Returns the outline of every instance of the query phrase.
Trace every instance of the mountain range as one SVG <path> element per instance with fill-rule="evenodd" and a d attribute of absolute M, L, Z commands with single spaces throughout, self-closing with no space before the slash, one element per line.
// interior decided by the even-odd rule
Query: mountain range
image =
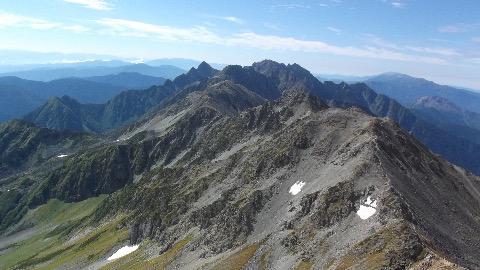
<path fill-rule="evenodd" d="M 125 91 L 103 104 L 82 104 L 69 97 L 55 98 L 28 116 L 35 122 L 62 130 L 38 127 L 26 121 L 13 120 L 0 125 L 1 172 L 0 187 L 0 268 L 24 268 L 187 269 L 456 269 L 480 267 L 480 178 L 456 165 L 462 165 L 478 175 L 478 144 L 463 138 L 459 138 L 422 119 L 391 98 L 377 93 L 364 83 L 351 84 L 320 81 L 299 65 L 286 65 L 267 60 L 248 66 L 228 66 L 218 71 L 205 63 L 163 84 L 143 90 Z M 110 259 L 122 246 L 137 250 L 119 259 Z M 68 131 L 71 125 L 90 128 L 77 132 Z M 108 131 L 101 134 L 86 133 L 82 131 Z"/>
<path fill-rule="evenodd" d="M 448 86 L 435 84 L 435 83 L 424 79 L 412 77 L 404 74 L 396 73 L 385 73 L 366 80 L 365 83 L 378 93 L 386 95 L 396 100 L 406 107 L 409 107 L 418 99 L 425 96 L 436 96 L 444 98 L 470 111 L 480 113 L 480 92 L 469 91 Z"/>
<path fill-rule="evenodd" d="M 28 80 L 10 76 L 4 77 L 0 77 L 0 94 L 2 95 L 0 111 L 0 123 L 15 118 L 19 118 L 39 107 L 50 98 L 57 97 L 61 97 L 66 95 L 76 100 L 81 103 L 90 103 L 97 104 L 106 102 L 118 94 L 125 90 L 144 89 L 149 88 L 154 85 L 163 85 L 166 80 L 162 77 L 156 77 L 145 75 L 135 72 L 125 72 L 121 73 L 102 76 L 83 77 L 81 78 L 72 77 L 53 80 L 48 82 Z"/>
<path fill-rule="evenodd" d="M 122 66 L 116 66 L 112 67 L 108 66 L 92 66 L 78 67 L 40 68 L 31 70 L 10 72 L 0 73 L 0 76 L 6 77 L 7 76 L 13 76 L 28 80 L 41 81 L 46 82 L 63 78 L 74 77 L 82 77 L 103 76 L 122 73 L 125 72 L 134 72 L 149 76 L 168 78 L 174 78 L 184 72 L 184 70 L 173 66 L 150 66 L 146 64 L 130 64 Z"/>

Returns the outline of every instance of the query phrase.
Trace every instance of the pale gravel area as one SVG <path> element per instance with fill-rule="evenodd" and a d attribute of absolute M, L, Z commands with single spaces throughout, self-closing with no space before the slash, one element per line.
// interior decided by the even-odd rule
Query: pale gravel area
<path fill-rule="evenodd" d="M 161 114 L 151 119 L 147 122 L 142 125 L 134 131 L 123 134 L 117 140 L 125 140 L 140 132 L 145 131 L 153 131 L 161 133 L 166 130 L 177 122 L 191 110 L 189 109 L 185 109 L 175 114 L 166 116 L 165 114 Z"/>

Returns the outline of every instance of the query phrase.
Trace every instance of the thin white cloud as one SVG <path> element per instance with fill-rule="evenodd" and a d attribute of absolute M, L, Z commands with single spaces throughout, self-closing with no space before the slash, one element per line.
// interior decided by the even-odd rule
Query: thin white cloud
<path fill-rule="evenodd" d="M 350 46 L 346 47 L 342 47 L 328 44 L 320 41 L 310 41 L 300 40 L 289 37 L 284 37 L 260 35 L 253 33 L 241 33 L 243 34 L 238 34 L 233 38 L 228 39 L 228 44 L 233 45 L 238 45 L 267 50 L 306 52 L 328 53 L 336 55 L 359 57 L 365 57 L 369 58 L 390 60 L 420 62 L 439 64 L 445 63 L 445 60 L 439 58 L 411 55 L 375 47 L 359 48 Z"/>
<path fill-rule="evenodd" d="M 445 39 L 431 38 L 433 39 L 429 39 L 432 41 L 444 43 L 451 43 L 458 44 L 462 42 L 450 40 Z"/>
<path fill-rule="evenodd" d="M 90 29 L 84 26 L 80 25 L 70 25 L 66 26 L 63 26 L 61 27 L 62 29 L 70 31 L 79 33 L 84 32 L 86 32 L 90 30 Z"/>
<path fill-rule="evenodd" d="M 216 27 L 217 25 L 208 21 L 204 21 L 203 24 L 207 25 L 205 26 Z"/>
<path fill-rule="evenodd" d="M 0 13 L 0 28 L 14 27 L 17 28 L 28 28 L 38 30 L 46 30 L 59 29 L 78 33 L 83 32 L 89 31 L 89 28 L 79 25 L 68 25 L 60 23 L 48 21 L 47 20 L 30 17 L 15 14 L 7 13 Z"/>
<path fill-rule="evenodd" d="M 60 24 L 47 21 L 46 20 L 33 18 L 19 15 L 7 13 L 0 13 L 0 28 L 11 27 L 23 27 L 41 30 L 47 30 L 55 28 L 60 26 Z"/>
<path fill-rule="evenodd" d="M 263 25 L 268 28 L 275 30 L 277 30 L 277 31 L 281 29 L 275 24 L 270 23 L 268 22 L 264 22 Z"/>
<path fill-rule="evenodd" d="M 406 5 L 404 3 L 398 2 L 392 2 L 391 5 L 395 8 L 402 8 Z"/>
<path fill-rule="evenodd" d="M 288 11 L 296 9 L 311 9 L 312 7 L 312 5 L 304 4 L 280 4 L 278 5 L 274 5 L 270 6 L 269 11 L 272 13 L 277 13 L 281 11 Z"/>
<path fill-rule="evenodd" d="M 401 47 L 398 45 L 394 43 L 381 38 L 375 35 L 367 34 L 364 35 L 364 37 L 366 37 L 369 42 L 378 46 L 385 48 L 397 50 L 401 50 Z"/>
<path fill-rule="evenodd" d="M 149 24 L 141 22 L 120 19 L 104 18 L 99 20 L 93 21 L 108 28 L 103 32 L 109 34 L 123 36 L 145 37 L 163 40 L 179 40 L 196 42 L 207 43 L 220 43 L 220 37 L 208 30 L 203 26 L 198 26 L 191 28 L 181 28 L 169 26 L 157 25 Z"/>
<path fill-rule="evenodd" d="M 423 47 L 419 47 L 407 46 L 406 49 L 409 50 L 420 53 L 424 53 L 435 54 L 445 56 L 456 56 L 460 55 L 457 50 L 448 48 L 435 48 Z"/>
<path fill-rule="evenodd" d="M 480 42 L 480 36 L 478 37 L 472 37 L 470 40 L 474 42 Z"/>
<path fill-rule="evenodd" d="M 55 60 L 50 63 L 61 64 L 68 64 L 79 63 L 92 62 L 97 61 L 94 59 L 63 59 L 59 60 Z M 58 157 L 60 157 L 59 155 Z"/>
<path fill-rule="evenodd" d="M 203 14 L 202 17 L 209 19 L 222 20 L 234 23 L 241 25 L 245 24 L 245 21 L 237 17 L 233 16 L 220 16 L 208 14 Z M 206 24 L 212 24 L 213 26 L 213 23 L 209 22 Z"/>
<path fill-rule="evenodd" d="M 401 46 L 392 42 L 383 39 L 377 36 L 373 35 L 362 35 L 371 43 L 381 47 L 381 48 L 385 48 L 396 51 L 405 52 L 409 51 L 417 53 L 426 54 L 433 54 L 441 56 L 457 56 L 461 55 L 457 50 L 449 48 L 437 47 L 430 47 L 408 46 Z"/>
<path fill-rule="evenodd" d="M 113 5 L 103 0 L 64 0 L 65 2 L 78 4 L 82 5 L 87 8 L 99 10 L 111 10 L 113 6 Z"/>
<path fill-rule="evenodd" d="M 362 48 L 350 46 L 346 47 L 335 46 L 321 41 L 317 41 L 301 40 L 290 37 L 283 37 L 272 35 L 262 35 L 251 32 L 246 32 L 235 34 L 228 36 L 221 36 L 209 30 L 203 26 L 198 26 L 190 28 L 181 28 L 169 26 L 148 24 L 142 22 L 108 18 L 104 18 L 94 22 L 106 28 L 100 33 L 125 37 L 137 37 L 162 40 L 178 41 L 231 46 L 237 46 L 267 50 L 282 51 L 327 53 L 336 55 L 360 57 L 401 61 L 424 62 L 438 64 L 445 63 L 445 60 L 435 57 L 420 56 L 399 52 L 386 48 L 373 47 Z"/>
<path fill-rule="evenodd" d="M 326 27 L 326 29 L 335 33 L 338 35 L 340 35 L 342 32 L 342 30 L 332 27 Z"/>
<path fill-rule="evenodd" d="M 443 26 L 438 28 L 438 31 L 441 32 L 453 33 L 466 32 L 474 31 L 478 29 L 480 29 L 480 23 L 473 24 L 459 23 L 457 24 L 455 24 Z"/>
<path fill-rule="evenodd" d="M 467 60 L 470 62 L 471 62 L 475 63 L 480 64 L 480 58 L 472 58 Z"/>
<path fill-rule="evenodd" d="M 236 17 L 232 16 L 225 16 L 227 17 L 222 17 L 220 18 L 231 22 L 233 22 L 238 24 L 242 24 L 244 23 L 243 20 L 240 19 Z"/>
<path fill-rule="evenodd" d="M 405 2 L 397 0 L 396 1 L 388 0 L 382 0 L 383 3 L 386 3 L 390 5 L 395 8 L 404 8 L 406 6 Z"/>

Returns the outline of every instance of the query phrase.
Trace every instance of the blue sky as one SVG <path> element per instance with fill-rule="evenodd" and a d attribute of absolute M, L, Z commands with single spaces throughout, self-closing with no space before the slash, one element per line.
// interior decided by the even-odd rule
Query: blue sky
<path fill-rule="evenodd" d="M 0 49 L 109 55 L 130 59 L 188 58 L 215 63 L 250 65 L 254 62 L 269 59 L 285 63 L 298 63 L 314 73 L 354 75 L 371 75 L 389 71 L 400 72 L 434 81 L 438 83 L 480 89 L 480 0 L 349 0 L 287 1 L 220 1 L 204 0 L 200 1 L 140 0 L 133 1 L 111 0 L 0 0 Z M 7 59 L 3 59 L 3 64 L 9 64 Z"/>

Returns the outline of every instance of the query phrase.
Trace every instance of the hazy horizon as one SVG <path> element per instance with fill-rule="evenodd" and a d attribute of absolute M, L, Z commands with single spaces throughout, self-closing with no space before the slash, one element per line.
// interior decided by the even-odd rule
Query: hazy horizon
<path fill-rule="evenodd" d="M 166 1 L 156 2 L 143 0 L 134 2 L 106 0 L 27 0 L 23 1 L 5 1 L 0 9 L 0 50 L 6 51 L 55 52 L 68 54 L 88 54 L 137 61 L 144 61 L 165 58 L 182 58 L 213 63 L 249 65 L 264 59 L 270 59 L 284 63 L 297 63 L 316 74 L 339 74 L 353 76 L 369 76 L 386 72 L 397 72 L 427 79 L 441 84 L 480 90 L 478 75 L 480 64 L 480 3 L 464 0 L 453 3 L 446 0 L 437 1 L 377 0 L 366 2 L 331 0 L 321 0 L 312 2 L 284 1 L 253 1 L 231 2 L 205 1 L 199 2 L 177 1 Z M 2 56 L 0 60 L 1 65 L 12 64 L 12 58 Z M 90 60 L 91 59 L 51 59 L 61 62 Z"/>

